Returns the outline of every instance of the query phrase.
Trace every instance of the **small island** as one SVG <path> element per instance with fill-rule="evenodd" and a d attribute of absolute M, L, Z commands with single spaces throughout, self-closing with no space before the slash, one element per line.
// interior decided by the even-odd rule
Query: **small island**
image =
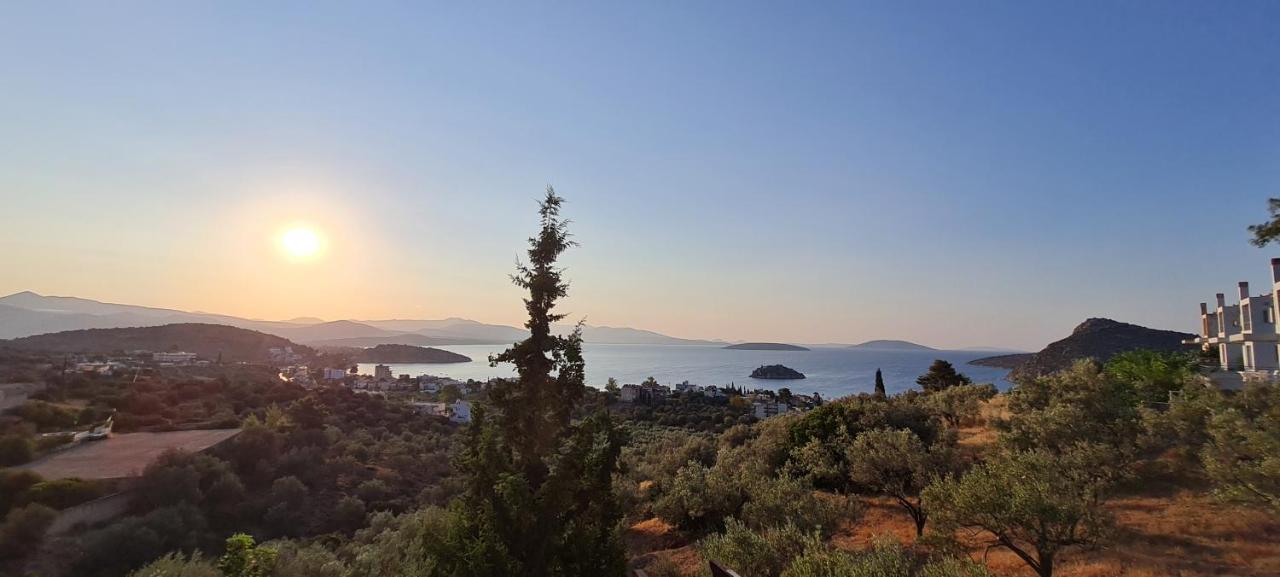
<path fill-rule="evenodd" d="M 810 351 L 806 347 L 782 343 L 760 342 L 749 342 L 730 345 L 723 347 L 724 349 L 739 350 L 753 350 L 776 351 Z"/>
<path fill-rule="evenodd" d="M 855 345 L 852 345 L 848 348 L 855 349 L 885 350 L 908 351 L 933 351 L 938 349 L 907 341 L 897 340 L 873 340 Z"/>
<path fill-rule="evenodd" d="M 473 360 L 467 356 L 436 348 L 397 344 L 382 344 L 362 351 L 359 356 L 360 362 L 373 363 L 429 363 L 433 364 L 469 362 Z"/>
<path fill-rule="evenodd" d="M 765 366 L 761 366 L 751 372 L 750 377 L 758 379 L 793 380 L 802 379 L 806 378 L 803 373 L 782 365 L 769 365 Z"/>

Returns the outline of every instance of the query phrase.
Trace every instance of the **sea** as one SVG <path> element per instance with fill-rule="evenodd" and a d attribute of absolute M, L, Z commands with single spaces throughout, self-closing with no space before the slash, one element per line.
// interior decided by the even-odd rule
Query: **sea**
<path fill-rule="evenodd" d="M 1005 353 L 989 351 L 898 350 L 839 347 L 813 347 L 807 351 L 769 351 L 725 349 L 719 346 L 606 344 L 586 343 L 584 347 L 587 382 L 591 386 L 602 389 L 609 378 L 615 378 L 620 384 L 641 382 L 652 375 L 659 383 L 671 385 L 687 381 L 697 385 L 736 385 L 751 389 L 776 389 L 786 387 L 797 393 L 819 393 L 826 399 L 873 391 L 875 370 L 881 369 L 888 393 L 917 389 L 916 378 L 925 372 L 935 359 L 947 360 L 976 383 L 992 383 L 1002 390 L 1008 388 L 1007 369 L 969 365 L 967 361 Z M 515 376 L 514 368 L 509 363 L 491 367 L 487 359 L 505 348 L 497 345 L 457 345 L 435 347 L 468 356 L 472 362 L 441 364 L 390 364 L 393 374 L 432 375 L 465 380 Z M 780 363 L 807 375 L 804 380 L 761 380 L 748 377 L 755 367 Z M 373 374 L 374 364 L 365 362 L 358 367 L 362 374 Z"/>

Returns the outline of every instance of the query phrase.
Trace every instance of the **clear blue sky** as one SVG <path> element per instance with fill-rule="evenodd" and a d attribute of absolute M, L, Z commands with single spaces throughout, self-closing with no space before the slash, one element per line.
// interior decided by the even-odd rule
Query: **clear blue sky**
<path fill-rule="evenodd" d="M 594 324 L 637 326 L 689 337 L 827 342 L 899 337 L 939 346 L 993 345 L 1038 348 L 1091 315 L 1192 331 L 1198 302 L 1249 279 L 1262 291 L 1271 251 L 1248 246 L 1245 225 L 1265 219 L 1265 198 L 1280 195 L 1280 2 L 867 2 L 747 4 L 742 2 L 528 3 L 142 3 L 28 2 L 0 6 L 0 293 L 22 290 L 274 318 L 310 315 L 334 318 L 461 316 L 511 324 L 522 316 L 517 290 L 504 279 L 533 226 L 533 200 L 548 183 L 564 194 L 582 246 L 565 259 L 575 285 L 566 309 Z M 316 228 L 328 243 L 324 258 L 301 264 L 281 259 L 270 242 L 276 228 L 295 222 Z"/>

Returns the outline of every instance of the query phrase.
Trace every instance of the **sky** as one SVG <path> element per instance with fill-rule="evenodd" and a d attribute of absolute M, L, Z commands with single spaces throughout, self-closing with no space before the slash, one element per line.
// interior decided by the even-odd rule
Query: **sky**
<path fill-rule="evenodd" d="M 591 324 L 645 328 L 681 337 L 821 343 L 896 338 L 942 347 L 992 346 L 1037 349 L 1091 316 L 1191 332 L 1198 325 L 1198 304 L 1246 279 L 1264 291 L 1278 247 L 1253 248 L 1244 227 L 1266 219 L 1266 198 L 1280 195 L 1280 3 L 1270 2 L 643 2 L 625 3 L 349 2 L 49 2 L 4 2 L 0 14 L 0 294 L 23 291 L 263 318 L 465 318 L 512 325 L 522 321 L 521 292 L 507 280 L 536 226 L 536 200 L 550 184 L 563 196 L 578 246 L 562 259 L 573 286 L 562 310 Z M 300 225 L 320 236 L 321 254 L 301 260 L 280 252 L 278 235 Z"/>

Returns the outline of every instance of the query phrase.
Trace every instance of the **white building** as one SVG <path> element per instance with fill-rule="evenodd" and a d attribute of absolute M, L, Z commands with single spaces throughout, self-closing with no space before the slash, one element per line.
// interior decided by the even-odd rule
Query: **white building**
<path fill-rule="evenodd" d="M 152 361 L 164 364 L 177 364 L 182 365 L 192 363 L 197 357 L 197 353 L 181 352 L 157 352 L 152 355 Z"/>
<path fill-rule="evenodd" d="M 469 424 L 472 420 L 472 407 L 469 401 L 461 400 L 452 404 L 450 407 L 451 416 L 450 417 L 451 421 L 461 424 Z"/>
<path fill-rule="evenodd" d="M 756 401 L 753 405 L 753 414 L 758 419 L 764 419 L 785 413 L 789 410 L 789 406 L 785 403 L 771 400 L 769 401 Z"/>
<path fill-rule="evenodd" d="M 390 367 L 379 363 L 375 368 L 374 378 L 380 380 L 390 380 L 394 378 Z"/>
<path fill-rule="evenodd" d="M 1224 293 L 1216 294 L 1216 308 L 1210 309 L 1206 303 L 1200 303 L 1200 336 L 1188 343 L 1199 344 L 1204 351 L 1216 351 L 1221 366 L 1226 370 L 1247 373 L 1269 373 L 1280 370 L 1280 337 L 1277 333 L 1277 313 L 1280 309 L 1280 258 L 1272 258 L 1271 263 L 1272 285 L 1268 293 L 1260 295 L 1250 295 L 1248 282 L 1238 282 L 1237 304 L 1227 304 Z"/>
<path fill-rule="evenodd" d="M 326 380 L 335 380 L 339 381 L 344 380 L 347 374 L 345 370 L 338 368 L 325 368 L 323 372 L 323 378 Z"/>

